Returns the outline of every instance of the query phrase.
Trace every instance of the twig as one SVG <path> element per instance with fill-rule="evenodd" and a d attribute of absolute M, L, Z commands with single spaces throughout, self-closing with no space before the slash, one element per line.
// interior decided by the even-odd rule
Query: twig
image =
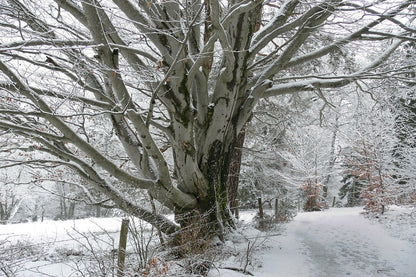
<path fill-rule="evenodd" d="M 222 269 L 232 270 L 235 271 L 240 272 L 246 275 L 254 276 L 254 274 L 249 271 L 248 271 L 245 269 L 238 268 L 232 267 L 219 267 Z"/>

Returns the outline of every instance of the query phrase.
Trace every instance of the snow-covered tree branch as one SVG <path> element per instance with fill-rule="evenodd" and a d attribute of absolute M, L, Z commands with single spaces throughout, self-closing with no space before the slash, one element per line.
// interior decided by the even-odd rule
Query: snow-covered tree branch
<path fill-rule="evenodd" d="M 68 167 L 101 191 L 119 208 L 140 217 L 170 233 L 193 224 L 197 215 L 206 214 L 207 233 L 221 236 L 234 224 L 228 208 L 227 181 L 239 134 L 250 119 L 257 102 L 262 98 L 305 91 L 315 91 L 324 97 L 325 89 L 342 87 L 359 80 L 381 77 L 378 69 L 406 39 L 412 37 L 413 1 L 398 1 L 393 7 L 382 3 L 358 3 L 338 0 L 318 1 L 276 1 L 272 7 L 265 1 L 193 1 L 68 0 L 40 1 L 2 0 L 0 15 L 0 93 L 0 129 L 5 134 L 23 137 L 34 152 L 46 154 L 59 165 Z M 355 56 L 363 61 L 361 68 L 350 68 L 338 75 L 328 67 L 316 67 L 314 72 L 304 75 L 297 74 L 302 67 L 304 74 L 315 61 L 325 63 L 329 56 L 343 51 L 344 47 L 356 47 Z M 145 189 L 160 203 L 173 211 L 180 226 L 135 204 L 130 190 Z M 390 40 L 390 46 L 385 49 L 384 42 Z"/>

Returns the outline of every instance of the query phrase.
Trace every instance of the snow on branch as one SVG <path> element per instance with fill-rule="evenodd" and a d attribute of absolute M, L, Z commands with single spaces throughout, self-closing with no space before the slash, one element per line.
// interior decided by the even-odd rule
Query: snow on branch
<path fill-rule="evenodd" d="M 332 77 L 328 77 L 324 79 L 314 78 L 309 80 L 299 81 L 295 81 L 287 83 L 272 86 L 271 88 L 265 90 L 260 98 L 262 98 L 286 94 L 303 91 L 310 91 L 321 88 L 337 88 L 342 87 L 356 80 L 363 79 L 364 77 L 371 78 L 368 72 L 381 64 L 388 59 L 391 54 L 399 47 L 403 40 L 396 40 L 386 51 L 371 63 L 365 67 L 348 76 L 348 75 L 341 78 L 336 76 Z M 373 76 L 379 77 L 379 75 L 375 72 Z"/>

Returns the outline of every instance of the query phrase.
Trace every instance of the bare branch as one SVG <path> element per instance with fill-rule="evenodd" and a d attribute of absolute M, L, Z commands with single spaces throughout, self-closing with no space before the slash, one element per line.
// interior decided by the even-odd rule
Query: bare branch
<path fill-rule="evenodd" d="M 398 40 L 390 46 L 387 50 L 374 61 L 362 69 L 348 76 L 342 78 L 334 77 L 331 79 L 321 79 L 313 78 L 315 79 L 293 82 L 291 82 L 273 86 L 270 88 L 265 90 L 264 94 L 260 97 L 267 97 L 279 95 L 292 93 L 302 91 L 312 91 L 316 89 L 323 88 L 337 88 L 342 87 L 351 83 L 352 82 L 363 78 L 362 76 L 382 63 L 399 47 L 403 40 Z"/>

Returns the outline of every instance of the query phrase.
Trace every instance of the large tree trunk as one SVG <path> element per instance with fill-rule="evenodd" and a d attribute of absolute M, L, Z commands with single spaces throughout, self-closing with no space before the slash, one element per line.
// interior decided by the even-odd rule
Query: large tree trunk
<path fill-rule="evenodd" d="M 178 246 L 178 254 L 183 255 L 188 253 L 203 252 L 215 236 L 221 240 L 223 240 L 225 234 L 235 227 L 233 219 L 228 204 L 227 182 L 229 169 L 232 158 L 233 146 L 224 147 L 222 142 L 216 140 L 211 146 L 202 166 L 201 174 L 198 178 L 194 179 L 197 188 L 202 183 L 207 190 L 199 190 L 200 194 L 197 197 L 198 201 L 197 206 L 190 210 L 186 209 L 176 209 L 175 219 L 181 226 L 180 230 L 175 234 L 173 242 L 175 246 Z"/>
<path fill-rule="evenodd" d="M 238 135 L 236 142 L 236 146 L 235 146 L 230 167 L 228 179 L 228 198 L 229 206 L 231 211 L 234 216 L 236 215 L 236 211 L 238 204 L 237 198 L 238 192 L 240 172 L 241 168 L 242 156 L 242 149 L 244 144 L 246 132 L 246 124 Z"/>
<path fill-rule="evenodd" d="M 178 179 L 178 188 L 183 192 L 193 195 L 197 200 L 196 206 L 191 209 L 176 207 L 176 216 L 186 236 L 190 236 L 186 231 L 192 227 L 199 232 L 200 226 L 204 226 L 203 231 L 208 237 L 217 236 L 222 238 L 227 230 L 234 227 L 233 219 L 229 207 L 229 179 L 230 169 L 233 159 L 241 160 L 241 155 L 234 158 L 236 146 L 239 152 L 244 141 L 244 135 L 239 136 L 251 112 L 244 109 L 249 91 L 247 90 L 248 74 L 248 51 L 251 40 L 262 5 L 258 5 L 255 9 L 236 18 L 235 24 L 230 24 L 228 32 L 234 34 L 230 43 L 233 51 L 224 54 L 220 71 L 213 87 L 210 87 L 208 77 L 197 73 L 192 78 L 180 64 L 175 64 L 174 74 L 168 84 L 170 90 L 161 99 L 170 109 L 173 151 L 173 155 L 175 163 L 175 174 Z M 190 108 L 191 101 L 196 99 L 200 100 L 201 106 L 195 105 L 196 111 Z M 201 98 L 201 91 L 206 91 L 206 95 L 210 95 L 210 99 Z M 237 186 L 230 190 L 235 200 Z M 232 170 L 237 170 L 239 160 Z M 219 22 L 213 22 L 213 25 L 219 27 Z"/>
<path fill-rule="evenodd" d="M 234 143 L 225 148 L 223 143 L 217 140 L 212 143 L 204 163 L 202 167 L 201 174 L 195 174 L 193 179 L 194 187 L 204 187 L 206 190 L 198 190 L 198 203 L 196 207 L 191 210 L 183 209 L 177 209 L 176 219 L 184 229 L 195 228 L 205 233 L 205 237 L 219 236 L 221 239 L 226 231 L 234 226 L 228 203 L 228 175 L 234 147 Z M 199 227 L 204 226 L 203 231 Z"/>

